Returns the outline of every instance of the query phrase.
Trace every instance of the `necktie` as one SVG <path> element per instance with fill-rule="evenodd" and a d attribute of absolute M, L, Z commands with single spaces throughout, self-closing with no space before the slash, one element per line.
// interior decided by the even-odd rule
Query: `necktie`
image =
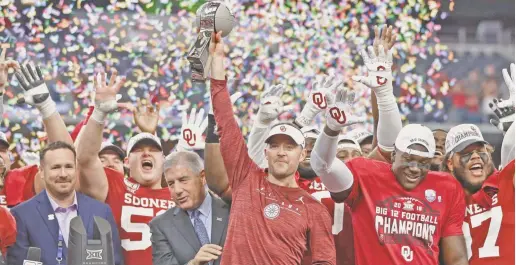
<path fill-rule="evenodd" d="M 192 216 L 194 220 L 194 229 L 197 235 L 197 236 L 201 243 L 201 246 L 207 244 L 211 243 L 210 242 L 208 234 L 206 228 L 202 222 L 199 217 L 200 215 L 200 211 L 196 210 L 194 210 L 192 214 Z"/>

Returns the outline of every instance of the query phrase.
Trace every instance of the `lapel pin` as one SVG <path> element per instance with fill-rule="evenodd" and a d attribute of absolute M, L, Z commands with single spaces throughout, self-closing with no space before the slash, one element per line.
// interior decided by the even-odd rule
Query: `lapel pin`
<path fill-rule="evenodd" d="M 48 216 L 48 220 L 54 220 L 54 215 L 53 214 L 49 214 Z"/>
<path fill-rule="evenodd" d="M 218 220 L 216 221 L 222 221 L 222 218 L 220 217 L 215 218 Z"/>

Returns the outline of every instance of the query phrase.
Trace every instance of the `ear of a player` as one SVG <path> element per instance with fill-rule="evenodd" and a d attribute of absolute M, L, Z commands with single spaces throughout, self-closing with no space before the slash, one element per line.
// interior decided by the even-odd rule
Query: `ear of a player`
<path fill-rule="evenodd" d="M 299 162 L 300 162 L 304 161 L 307 155 L 307 153 L 306 149 L 303 148 L 301 153 L 300 155 Z"/>

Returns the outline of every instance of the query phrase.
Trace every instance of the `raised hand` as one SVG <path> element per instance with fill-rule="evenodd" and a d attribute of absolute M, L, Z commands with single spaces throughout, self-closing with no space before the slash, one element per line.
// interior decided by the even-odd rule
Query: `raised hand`
<path fill-rule="evenodd" d="M 183 150 L 200 150 L 205 148 L 205 142 L 202 136 L 208 125 L 208 121 L 207 117 L 204 117 L 204 109 L 200 109 L 198 113 L 195 107 L 190 112 L 189 120 L 187 116 L 186 111 L 183 114 L 182 119 L 182 123 L 181 134 L 179 140 L 178 145 L 176 150 L 180 151 Z"/>
<path fill-rule="evenodd" d="M 498 117 L 495 119 L 490 119 L 490 123 L 496 127 L 500 130 L 505 133 L 513 123 L 515 118 L 515 106 L 506 104 L 509 100 L 504 101 L 504 100 L 493 99 L 489 104 L 489 106 L 494 113 Z"/>
<path fill-rule="evenodd" d="M 307 99 L 307 101 L 300 114 L 296 119 L 295 122 L 301 127 L 307 126 L 311 124 L 316 115 L 323 111 L 327 109 L 327 107 L 335 102 L 335 96 L 337 92 L 343 90 L 343 79 L 333 76 L 317 76 L 315 81 L 312 85 L 312 89 Z"/>
<path fill-rule="evenodd" d="M 95 97 L 95 107 L 91 117 L 96 121 L 100 123 L 103 123 L 107 115 L 108 114 L 116 111 L 119 107 L 123 107 L 123 104 L 116 103 L 120 96 L 116 94 L 118 93 L 125 82 L 125 77 L 121 77 L 118 81 L 117 79 L 118 73 L 116 69 L 113 69 L 111 77 L 109 83 L 106 83 L 106 74 L 103 72 L 99 73 L 94 77 Z"/>
<path fill-rule="evenodd" d="M 262 93 L 260 101 L 260 107 L 257 114 L 257 120 L 259 124 L 266 126 L 270 125 L 272 121 L 274 121 L 284 110 L 283 101 L 281 100 L 281 96 L 285 90 L 285 86 L 280 84 L 281 85 L 275 85 L 271 86 Z"/>
<path fill-rule="evenodd" d="M 510 76 L 509 74 L 507 70 L 508 69 L 503 69 L 502 72 L 505 82 L 510 94 L 510 96 L 508 100 L 504 100 L 503 102 L 499 102 L 498 105 L 501 108 L 503 108 L 516 105 L 515 104 L 515 77 L 516 79 L 515 70 L 515 64 L 511 62 L 510 69 Z"/>
<path fill-rule="evenodd" d="M 137 100 L 137 106 L 133 114 L 135 124 L 139 127 L 142 132 L 146 132 L 154 134 L 158 125 L 160 105 L 159 104 L 153 105 L 151 101 L 147 100 Z"/>
<path fill-rule="evenodd" d="M 387 27 L 387 26 L 383 27 L 383 29 L 384 30 L 380 30 L 378 26 L 375 26 L 374 29 L 375 37 L 373 43 L 374 50 L 377 55 L 379 52 L 379 47 L 381 44 L 384 48 L 384 52 L 387 53 L 394 45 L 396 40 L 396 36 L 392 26 Z"/>
<path fill-rule="evenodd" d="M 217 33 L 213 32 L 211 37 L 211 41 L 209 47 L 209 52 L 211 56 L 219 55 L 220 56 L 224 56 L 224 44 L 222 40 L 222 31 L 220 31 Z"/>
<path fill-rule="evenodd" d="M 350 110 L 352 107 L 349 103 L 354 100 L 344 91 L 339 91 L 336 96 L 336 100 L 326 111 L 326 124 L 328 128 L 334 131 L 339 132 L 345 127 L 358 123 L 362 123 L 366 121 L 366 118 L 364 117 L 355 116 L 350 114 Z"/>
<path fill-rule="evenodd" d="M 0 96 L 2 96 L 5 92 L 5 90 L 9 82 L 8 79 L 8 72 L 10 68 L 12 68 L 18 70 L 20 69 L 19 63 L 13 60 L 6 60 L 6 55 L 8 46 L 10 45 L 8 43 L 6 47 L 2 46 L 2 51 L 0 55 Z"/>
<path fill-rule="evenodd" d="M 34 67 L 29 64 L 24 65 L 26 66 L 21 66 L 19 70 L 15 74 L 20 84 L 24 91 L 24 96 L 23 100 L 20 100 L 19 103 L 27 103 L 35 107 L 39 110 L 42 115 L 44 119 L 49 117 L 56 112 L 56 107 L 55 102 L 51 99 L 48 88 L 45 83 L 41 70 L 38 66 Z"/>
<path fill-rule="evenodd" d="M 392 50 L 390 50 L 386 53 L 383 45 L 379 45 L 378 56 L 375 52 L 373 46 L 369 46 L 368 49 L 369 53 L 364 49 L 360 52 L 363 59 L 365 65 L 368 71 L 368 76 L 352 76 L 353 81 L 362 83 L 363 84 L 374 90 L 374 91 L 378 97 L 384 94 L 392 94 L 393 92 L 392 82 L 393 78 L 391 69 L 393 64 L 392 57 Z"/>

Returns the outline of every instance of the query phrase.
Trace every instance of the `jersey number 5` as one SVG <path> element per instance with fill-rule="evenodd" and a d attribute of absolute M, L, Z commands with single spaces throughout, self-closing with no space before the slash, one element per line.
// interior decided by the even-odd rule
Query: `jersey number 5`
<path fill-rule="evenodd" d="M 121 214 L 121 228 L 125 230 L 128 233 L 141 233 L 142 239 L 137 241 L 133 241 L 130 239 L 121 239 L 121 246 L 127 251 L 144 250 L 151 247 L 151 243 L 150 238 L 151 237 L 150 228 L 147 223 L 132 223 L 131 218 L 133 215 L 138 216 L 142 216 L 152 218 L 154 217 L 154 208 L 148 208 L 129 206 L 123 206 Z M 167 210 L 161 210 L 155 215 L 158 216 Z"/>
<path fill-rule="evenodd" d="M 499 248 L 496 244 L 501 226 L 503 214 L 501 206 L 497 206 L 488 211 L 475 215 L 470 216 L 471 228 L 475 228 L 479 226 L 485 221 L 491 218 L 491 220 L 486 238 L 483 246 L 478 249 L 479 258 L 495 257 L 499 257 Z M 463 232 L 466 239 L 467 248 L 468 254 L 468 259 L 470 259 L 472 255 L 472 239 L 470 229 L 468 223 L 463 223 Z"/>

